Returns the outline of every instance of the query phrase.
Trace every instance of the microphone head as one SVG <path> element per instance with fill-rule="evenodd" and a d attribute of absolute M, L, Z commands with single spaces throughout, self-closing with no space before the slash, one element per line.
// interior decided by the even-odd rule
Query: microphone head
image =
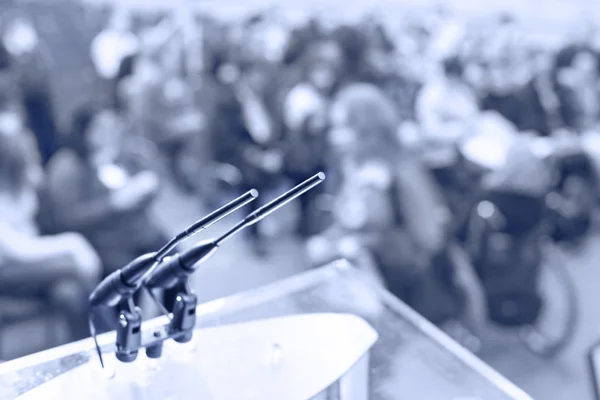
<path fill-rule="evenodd" d="M 249 215 L 246 219 L 247 226 L 253 224 L 261 220 L 286 204 L 322 183 L 326 177 L 323 172 L 319 172 L 310 178 L 299 184 Z"/>
<path fill-rule="evenodd" d="M 168 257 L 154 270 L 149 278 L 145 282 L 146 287 L 150 289 L 162 288 L 167 289 L 172 287 L 178 282 L 185 279 L 195 271 L 195 266 L 211 257 L 219 246 L 213 241 L 203 241 L 198 244 L 189 250 L 171 257 Z"/>
<path fill-rule="evenodd" d="M 155 257 L 156 253 L 152 252 L 153 253 L 148 253 L 138 257 L 121 269 L 122 277 L 124 283 L 131 286 L 137 286 L 143 276 L 150 268 L 155 262 Z"/>

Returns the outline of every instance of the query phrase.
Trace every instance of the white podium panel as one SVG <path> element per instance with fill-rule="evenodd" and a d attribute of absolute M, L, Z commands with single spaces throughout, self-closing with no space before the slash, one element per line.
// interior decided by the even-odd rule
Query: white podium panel
<path fill-rule="evenodd" d="M 119 399 L 296 400 L 326 399 L 331 400 L 428 400 L 527 400 L 532 399 L 382 288 L 372 286 L 366 278 L 346 262 L 341 261 L 262 288 L 199 305 L 197 309 L 198 323 L 192 343 L 182 344 L 166 341 L 161 360 L 150 360 L 141 352 L 134 364 L 118 363 L 114 356 L 114 332 L 99 337 L 108 365 L 101 371 L 91 338 L 5 363 L 0 365 L 0 399 Z M 161 335 L 167 322 L 165 317 L 143 323 L 144 340 Z"/>

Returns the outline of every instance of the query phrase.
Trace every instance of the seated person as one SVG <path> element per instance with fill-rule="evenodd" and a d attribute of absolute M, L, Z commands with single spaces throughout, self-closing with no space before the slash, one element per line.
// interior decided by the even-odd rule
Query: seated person
<path fill-rule="evenodd" d="M 35 149 L 26 139 L 25 133 L 21 131 L 8 133 L 4 123 L 0 136 L 0 294 L 12 297 L 38 298 L 42 301 L 54 306 L 65 313 L 74 341 L 89 336 L 87 321 L 88 296 L 99 280 L 101 271 L 100 261 L 90 244 L 79 234 L 70 232 L 51 236 L 39 236 L 34 222 L 37 209 L 36 189 L 40 182 L 41 170 Z"/>
<path fill-rule="evenodd" d="M 315 241 L 331 240 L 329 236 L 337 236 L 324 250 L 335 253 L 339 244 L 341 254 L 310 254 L 314 258 L 321 258 L 348 256 L 346 248 L 349 241 L 340 240 L 339 236 L 355 238 L 353 246 L 362 251 L 350 250 L 353 255 L 366 251 L 375 264 L 374 272 L 390 291 L 431 321 L 439 325 L 459 317 L 464 306 L 464 295 L 453 282 L 453 268 L 446 253 L 449 212 L 431 177 L 415 159 L 402 151 L 395 136 L 398 123 L 393 103 L 376 87 L 366 84 L 355 84 L 342 90 L 333 104 L 331 141 L 339 158 L 338 169 L 340 183 L 333 205 L 334 223 L 330 230 L 309 242 L 309 251 L 316 248 Z"/>
<path fill-rule="evenodd" d="M 485 181 L 480 201 L 475 209 L 470 223 L 467 246 L 476 272 L 483 286 L 485 293 L 489 318 L 501 326 L 521 326 L 535 322 L 541 313 L 542 302 L 538 289 L 538 284 L 542 259 L 540 240 L 543 236 L 546 213 L 546 199 L 552 180 L 551 174 L 545 163 L 534 155 L 523 143 L 515 143 L 509 151 L 504 168 L 488 176 Z"/>
<path fill-rule="evenodd" d="M 72 230 L 82 233 L 95 247 L 103 262 L 105 275 L 124 266 L 137 256 L 157 250 L 165 244 L 168 239 L 150 214 L 150 207 L 159 189 L 159 178 L 150 169 L 147 162 L 127 151 L 126 142 L 122 136 L 118 118 L 114 113 L 91 108 L 85 108 L 77 112 L 71 138 L 71 146 L 64 148 L 53 157 L 48 167 L 47 193 L 57 227 L 61 230 Z"/>

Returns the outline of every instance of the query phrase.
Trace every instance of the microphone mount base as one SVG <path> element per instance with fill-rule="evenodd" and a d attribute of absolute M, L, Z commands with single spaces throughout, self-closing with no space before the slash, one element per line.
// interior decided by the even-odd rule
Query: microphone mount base
<path fill-rule="evenodd" d="M 142 317 L 140 308 L 136 306 L 131 298 L 122 302 L 118 305 L 119 313 L 119 318 L 117 328 L 116 350 L 115 354 L 117 359 L 122 362 L 127 363 L 133 362 L 137 359 L 138 351 L 142 344 L 142 337 L 141 333 Z"/>
<path fill-rule="evenodd" d="M 187 281 L 186 281 L 182 292 L 177 295 L 174 302 L 173 311 L 173 317 L 170 324 L 170 331 L 175 335 L 174 340 L 179 343 L 186 343 L 191 341 L 196 323 L 196 317 L 197 297 L 191 290 Z"/>

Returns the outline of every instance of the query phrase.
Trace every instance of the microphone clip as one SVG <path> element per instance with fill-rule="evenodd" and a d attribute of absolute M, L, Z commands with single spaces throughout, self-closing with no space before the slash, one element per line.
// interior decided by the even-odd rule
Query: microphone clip
<path fill-rule="evenodd" d="M 191 341 L 196 323 L 196 309 L 198 302 L 197 297 L 190 288 L 186 279 L 184 286 L 183 291 L 177 294 L 172 310 L 172 317 L 169 328 L 171 334 L 176 342 L 181 343 L 186 343 Z"/>
<path fill-rule="evenodd" d="M 175 297 L 169 324 L 167 327 L 167 337 L 172 339 L 178 343 L 187 343 L 192 340 L 194 330 L 196 323 L 196 317 L 197 297 L 190 288 L 187 279 L 181 283 L 184 283 L 181 290 Z M 148 358 L 157 359 L 161 357 L 163 348 L 164 341 L 157 341 L 146 346 L 146 354 Z M 180 285 L 175 286 L 180 288 Z"/>
<path fill-rule="evenodd" d="M 115 355 L 118 360 L 125 363 L 136 361 L 139 350 L 142 346 L 142 317 L 140 308 L 136 306 L 132 299 L 130 298 L 120 303 L 118 307 L 119 312 L 118 323 L 116 330 L 117 335 L 116 342 L 116 350 Z"/>

